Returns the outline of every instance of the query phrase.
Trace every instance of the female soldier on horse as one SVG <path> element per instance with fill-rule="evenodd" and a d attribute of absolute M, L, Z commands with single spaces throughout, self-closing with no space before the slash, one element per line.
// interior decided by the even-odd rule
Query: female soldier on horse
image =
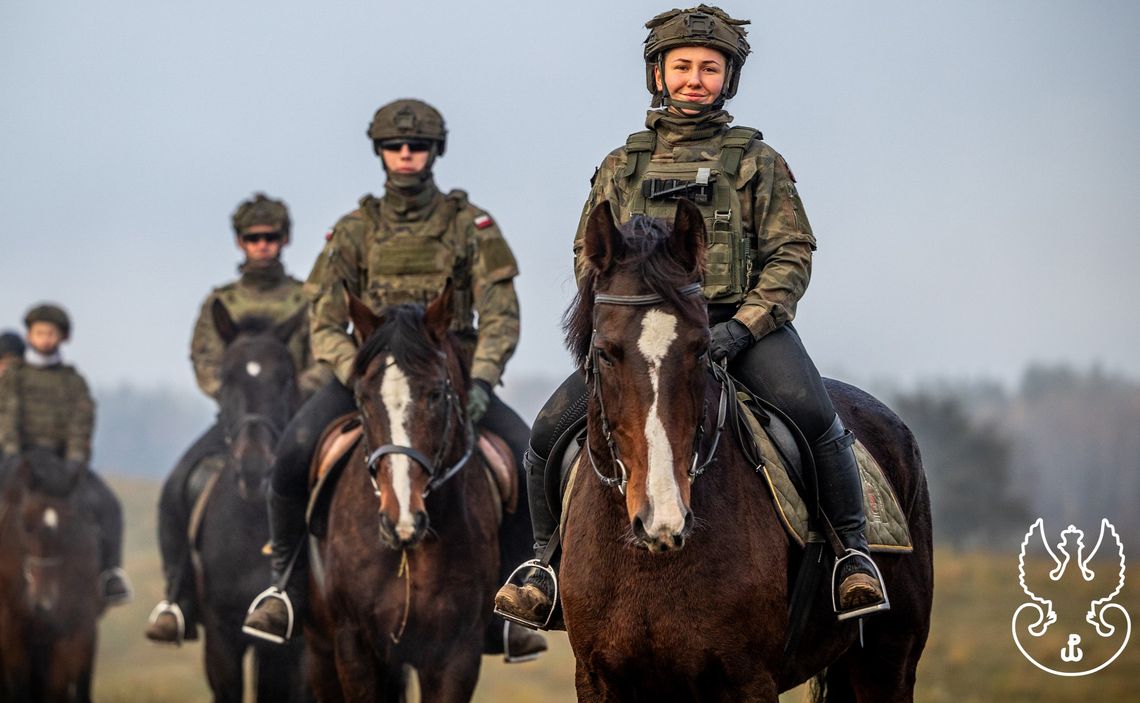
<path fill-rule="evenodd" d="M 707 232 L 707 266 L 702 286 L 711 325 L 710 353 L 715 360 L 727 360 L 730 372 L 752 390 L 790 416 L 811 443 L 818 476 L 821 505 L 848 552 L 834 583 L 840 619 L 886 608 L 886 600 L 867 548 L 860 481 L 851 434 L 839 419 L 817 371 L 791 322 L 808 284 L 816 241 L 787 163 L 753 128 L 729 126 L 734 118 L 722 108 L 738 89 L 741 70 L 750 51 L 743 20 L 733 19 L 718 7 L 702 6 L 662 13 L 649 21 L 644 53 L 647 87 L 653 98 L 644 129 L 606 157 L 594 177 L 574 243 L 576 273 L 580 281 L 585 267 L 582 250 L 588 215 L 599 203 L 608 202 L 616 221 L 624 223 L 636 214 L 672 219 L 678 198 L 690 199 L 701 210 Z M 584 374 L 576 372 L 565 381 L 537 417 L 526 459 L 536 549 L 543 553 L 557 525 L 544 493 L 546 467 L 559 433 L 583 415 L 587 404 Z M 522 587 L 508 582 L 495 598 L 498 610 L 531 623 L 544 623 L 553 606 L 554 585 L 536 573 Z"/>

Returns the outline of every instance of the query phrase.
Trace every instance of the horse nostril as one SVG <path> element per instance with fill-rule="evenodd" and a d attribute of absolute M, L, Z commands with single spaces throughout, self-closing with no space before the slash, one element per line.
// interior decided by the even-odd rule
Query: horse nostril
<path fill-rule="evenodd" d="M 632 526 L 635 537 L 641 541 L 645 542 L 649 542 L 649 536 L 646 530 L 641 516 L 636 516 L 633 521 Z"/>

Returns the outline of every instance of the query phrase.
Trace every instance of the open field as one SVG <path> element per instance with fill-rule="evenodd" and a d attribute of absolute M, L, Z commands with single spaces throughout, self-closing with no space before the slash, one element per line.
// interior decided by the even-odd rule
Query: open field
<path fill-rule="evenodd" d="M 917 700 L 932 703 L 987 703 L 1002 702 L 1065 703 L 1140 700 L 1140 644 L 1132 642 L 1117 661 L 1102 671 L 1087 677 L 1061 678 L 1039 671 L 1023 658 L 1010 639 L 1010 619 L 1017 606 L 1025 600 L 1017 582 L 1017 555 L 1013 550 L 1003 555 L 941 551 L 937 554 L 935 610 L 931 637 L 919 671 Z M 113 482 L 123 500 L 128 522 L 126 566 L 138 590 L 133 604 L 109 612 L 102 624 L 95 688 L 96 700 L 104 702 L 184 703 L 210 700 L 201 669 L 201 647 L 192 644 L 176 650 L 150 646 L 142 636 L 147 614 L 162 592 L 159 559 L 155 542 L 155 509 L 158 487 L 156 483 L 118 479 Z M 538 662 L 509 666 L 487 656 L 475 700 L 483 703 L 537 701 L 560 703 L 573 701 L 573 658 L 563 633 L 552 636 L 552 651 Z M 1117 599 L 1132 615 L 1140 614 L 1140 590 L 1130 581 Z M 1064 646 L 1064 633 L 1051 630 L 1043 649 Z M 784 695 L 785 703 L 807 700 L 799 691 Z M 1089 646 L 1089 661 L 1100 651 Z"/>

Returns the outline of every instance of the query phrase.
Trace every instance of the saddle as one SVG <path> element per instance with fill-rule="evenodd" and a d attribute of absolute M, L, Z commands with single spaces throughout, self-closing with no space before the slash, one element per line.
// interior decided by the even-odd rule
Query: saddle
<path fill-rule="evenodd" d="M 335 420 L 325 429 L 318 443 L 309 471 L 310 497 L 305 516 L 311 533 L 319 538 L 325 534 L 333 489 L 364 432 L 358 414 L 354 411 Z M 483 460 L 484 473 L 489 482 L 501 523 L 503 511 L 511 515 L 517 510 L 519 491 L 516 462 L 506 442 L 501 438 L 485 429 L 480 429 L 477 445 Z"/>

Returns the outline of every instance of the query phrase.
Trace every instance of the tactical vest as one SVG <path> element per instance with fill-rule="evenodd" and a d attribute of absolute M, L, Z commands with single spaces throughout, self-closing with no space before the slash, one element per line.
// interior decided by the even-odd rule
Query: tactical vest
<path fill-rule="evenodd" d="M 452 329 L 462 334 L 474 335 L 473 300 L 471 274 L 471 261 L 466 227 L 457 226 L 458 215 L 467 205 L 466 194 L 457 190 L 449 193 L 425 220 L 393 222 L 381 216 L 382 202 L 380 198 L 371 198 L 362 209 L 372 227 L 367 236 L 367 271 L 364 292 L 374 312 L 388 305 L 407 303 L 428 304 L 442 291 L 448 278 L 452 278 L 454 313 Z"/>
<path fill-rule="evenodd" d="M 758 130 L 745 127 L 733 127 L 723 136 L 717 159 L 685 162 L 654 162 L 651 158 L 655 150 L 657 135 L 652 129 L 630 134 L 626 144 L 627 162 L 623 176 L 627 186 L 629 215 L 640 214 L 672 221 L 678 198 L 686 198 L 696 205 L 704 217 L 706 229 L 706 253 L 707 267 L 702 284 L 702 292 L 709 301 L 719 303 L 735 303 L 741 301 L 754 284 L 753 275 L 755 250 L 754 233 L 745 231 L 741 218 L 741 202 L 736 180 L 743 156 L 753 140 L 763 138 Z"/>

